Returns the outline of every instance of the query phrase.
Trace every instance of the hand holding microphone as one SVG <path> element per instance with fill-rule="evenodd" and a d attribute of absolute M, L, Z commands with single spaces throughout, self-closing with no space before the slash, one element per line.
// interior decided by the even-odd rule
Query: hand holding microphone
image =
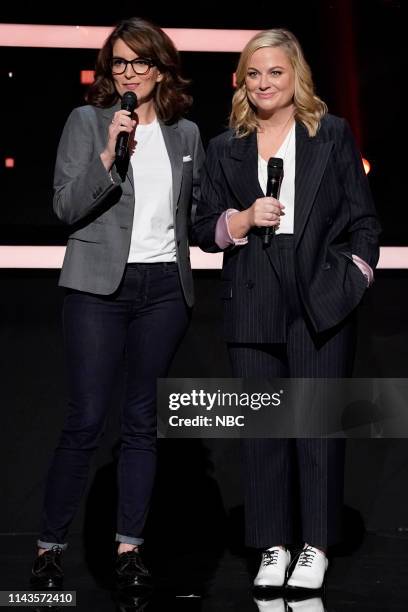
<path fill-rule="evenodd" d="M 280 216 L 284 215 L 285 206 L 277 201 L 283 176 L 283 160 L 280 158 L 270 158 L 268 162 L 268 177 L 266 189 L 266 196 L 258 199 L 247 209 L 231 216 L 228 221 L 228 227 L 231 235 L 238 239 L 246 236 L 252 227 L 263 228 L 264 232 L 263 239 L 263 244 L 265 247 L 269 246 L 271 237 L 274 235 L 275 229 L 274 225 L 278 225 Z"/>
<path fill-rule="evenodd" d="M 253 227 L 263 228 L 263 246 L 269 246 L 271 237 L 275 234 L 275 225 L 278 225 L 280 216 L 284 214 L 284 207 L 278 200 L 280 188 L 283 177 L 283 160 L 280 158 L 270 158 L 268 162 L 268 174 L 265 197 L 256 199 L 251 207 L 244 212 L 248 220 L 248 226 L 244 229 L 243 236 Z M 234 217 L 231 217 L 230 226 L 235 221 Z"/>
<path fill-rule="evenodd" d="M 114 115 L 110 125 L 109 124 L 108 141 L 105 149 L 101 154 L 101 161 L 109 172 L 115 161 L 123 161 L 126 157 L 128 150 L 129 135 L 136 126 L 136 121 L 130 117 L 132 113 L 136 108 L 138 102 L 135 93 L 130 91 L 124 94 L 121 103 L 121 110 L 117 111 Z"/>
<path fill-rule="evenodd" d="M 266 197 L 271 197 L 278 199 L 283 176 L 283 159 L 272 157 L 268 161 L 268 175 L 266 191 Z M 265 227 L 263 238 L 263 246 L 266 247 L 270 245 L 271 238 L 275 233 L 275 226 Z"/>
<path fill-rule="evenodd" d="M 121 131 L 117 139 L 115 148 L 117 161 L 123 161 L 127 155 L 128 151 L 129 131 Z M 136 94 L 132 91 L 128 91 L 123 95 L 121 103 L 121 110 L 129 111 L 129 119 L 131 115 L 136 108 L 138 103 Z M 130 126 L 133 130 L 134 125 Z"/>

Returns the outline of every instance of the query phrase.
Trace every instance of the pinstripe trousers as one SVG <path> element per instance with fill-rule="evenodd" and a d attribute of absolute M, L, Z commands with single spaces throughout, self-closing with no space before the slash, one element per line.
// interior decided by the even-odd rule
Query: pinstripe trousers
<path fill-rule="evenodd" d="M 318 547 L 327 547 L 341 539 L 341 519 L 343 496 L 344 462 L 345 442 L 341 439 L 276 439 L 243 439 L 243 466 L 245 490 L 246 545 L 258 548 L 293 544 L 302 541 Z M 278 235 L 274 238 L 279 246 L 281 287 L 284 294 L 285 311 L 282 315 L 282 325 L 286 325 L 286 344 L 228 344 L 234 377 L 284 377 L 307 378 L 347 377 L 351 375 L 355 346 L 355 319 L 353 315 L 334 328 L 322 334 L 315 334 L 302 307 L 296 283 L 296 270 L 293 235 Z"/>

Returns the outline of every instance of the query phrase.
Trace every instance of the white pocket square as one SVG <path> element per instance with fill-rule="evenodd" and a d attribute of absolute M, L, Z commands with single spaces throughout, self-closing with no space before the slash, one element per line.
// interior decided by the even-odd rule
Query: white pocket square
<path fill-rule="evenodd" d="M 192 161 L 192 159 L 191 155 L 186 155 L 188 156 L 183 156 L 183 163 L 186 162 Z"/>

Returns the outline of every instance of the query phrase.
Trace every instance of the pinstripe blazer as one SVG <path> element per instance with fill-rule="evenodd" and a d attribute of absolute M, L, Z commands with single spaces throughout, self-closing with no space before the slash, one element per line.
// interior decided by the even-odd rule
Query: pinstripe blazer
<path fill-rule="evenodd" d="M 378 244 L 379 224 L 360 156 L 347 121 L 330 115 L 326 115 L 316 136 L 311 138 L 302 124 L 296 123 L 296 160 L 294 234 L 296 253 L 297 282 L 302 301 L 316 332 L 322 332 L 341 322 L 359 303 L 366 289 L 366 279 L 352 260 L 352 254 L 358 255 L 372 267 L 376 265 L 379 253 Z M 226 340 L 230 342 L 281 342 L 285 340 L 285 332 L 281 317 L 282 306 L 276 245 L 272 239 L 270 248 L 263 248 L 261 232 L 255 228 L 250 231 L 248 244 L 240 247 L 230 247 L 225 251 L 222 275 L 222 294 L 224 305 Z M 228 208 L 245 209 L 251 206 L 256 199 L 264 196 L 258 181 L 257 141 L 255 132 L 244 138 L 236 138 L 230 129 L 210 142 L 201 182 L 201 200 L 198 206 L 194 232 L 197 243 L 206 251 L 215 252 L 220 250 L 214 241 L 216 223 L 221 213 Z"/>
<path fill-rule="evenodd" d="M 102 295 L 109 295 L 117 289 L 122 278 L 129 252 L 132 231 L 135 196 L 132 167 L 128 162 L 119 167 L 113 165 L 110 177 L 99 158 L 106 144 L 108 128 L 114 113 L 121 106 L 118 102 L 114 107 L 103 109 L 88 105 L 74 109 L 67 121 L 59 144 L 54 179 L 54 210 L 62 221 L 72 226 L 61 274 L 59 284 L 66 287 Z M 199 197 L 199 171 L 204 159 L 204 154 L 198 128 L 193 122 L 182 119 L 170 125 L 160 124 L 171 165 L 173 185 L 173 215 L 176 245 L 176 254 L 181 283 L 187 304 L 191 306 L 194 300 L 193 281 L 189 258 L 188 232 L 192 205 L 196 207 Z"/>

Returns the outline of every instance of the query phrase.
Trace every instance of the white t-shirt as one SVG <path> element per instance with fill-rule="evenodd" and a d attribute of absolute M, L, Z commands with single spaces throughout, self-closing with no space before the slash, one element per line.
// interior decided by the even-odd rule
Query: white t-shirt
<path fill-rule="evenodd" d="M 294 124 L 274 157 L 283 158 L 283 170 L 284 172 L 280 190 L 279 200 L 285 207 L 284 211 L 285 215 L 281 217 L 279 230 L 277 227 L 275 233 L 293 234 L 294 230 L 295 181 L 296 135 L 295 137 L 296 124 Z M 261 187 L 264 194 L 266 194 L 267 178 L 267 162 L 262 157 L 258 155 L 258 179 Z"/>
<path fill-rule="evenodd" d="M 171 262 L 176 260 L 175 236 L 174 231 L 172 192 L 172 174 L 170 161 L 165 144 L 159 122 L 156 118 L 152 123 L 137 126 L 135 134 L 136 145 L 135 150 L 131 158 L 134 180 L 135 200 L 135 206 L 132 232 L 128 263 L 142 263 Z"/>

